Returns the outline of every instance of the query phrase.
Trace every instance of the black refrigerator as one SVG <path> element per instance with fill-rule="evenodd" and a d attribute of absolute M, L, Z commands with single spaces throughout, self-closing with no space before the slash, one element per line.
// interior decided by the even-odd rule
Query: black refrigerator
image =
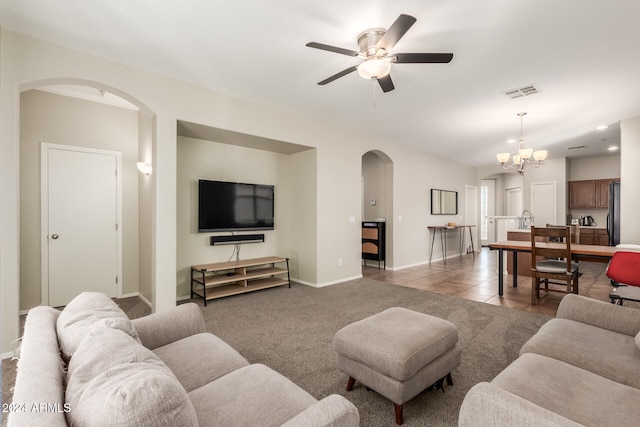
<path fill-rule="evenodd" d="M 609 185 L 609 195 L 607 221 L 607 227 L 609 246 L 617 246 L 620 242 L 620 182 L 611 182 Z"/>

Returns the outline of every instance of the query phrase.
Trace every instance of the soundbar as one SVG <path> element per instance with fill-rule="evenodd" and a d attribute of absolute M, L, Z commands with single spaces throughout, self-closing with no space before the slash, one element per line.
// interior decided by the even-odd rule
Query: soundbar
<path fill-rule="evenodd" d="M 260 243 L 264 242 L 264 234 L 248 234 L 246 235 L 235 235 L 213 236 L 210 237 L 210 245 L 226 245 L 230 244 L 253 243 Z"/>

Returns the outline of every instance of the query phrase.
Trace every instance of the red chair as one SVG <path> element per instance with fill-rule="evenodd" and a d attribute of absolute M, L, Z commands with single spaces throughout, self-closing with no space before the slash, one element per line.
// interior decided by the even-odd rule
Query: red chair
<path fill-rule="evenodd" d="M 619 251 L 615 252 L 607 269 L 606 275 L 613 281 L 618 282 L 618 287 L 609 295 L 611 303 L 622 305 L 624 301 L 633 301 L 640 302 L 640 252 Z"/>

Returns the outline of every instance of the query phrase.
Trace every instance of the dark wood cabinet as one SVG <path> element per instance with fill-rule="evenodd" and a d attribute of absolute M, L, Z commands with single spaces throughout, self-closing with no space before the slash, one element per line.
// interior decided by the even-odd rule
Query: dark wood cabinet
<path fill-rule="evenodd" d="M 517 271 L 518 276 L 531 276 L 531 254 L 520 252 L 516 254 L 518 266 Z M 507 231 L 507 240 L 524 241 L 531 241 L 531 234 L 527 231 Z M 513 261 L 512 254 L 508 252 L 507 259 L 507 271 L 509 274 L 513 274 Z"/>
<path fill-rule="evenodd" d="M 385 252 L 385 222 L 373 221 L 362 222 L 362 260 L 373 260 L 378 262 L 378 269 L 380 266 L 381 261 L 386 269 Z"/>
<path fill-rule="evenodd" d="M 569 209 L 608 208 L 609 183 L 614 181 L 619 182 L 619 178 L 612 178 L 608 179 L 569 181 Z"/>
<path fill-rule="evenodd" d="M 596 243 L 596 230 L 592 228 L 586 228 L 582 227 L 580 231 L 580 244 L 589 245 L 595 245 Z"/>
<path fill-rule="evenodd" d="M 596 244 L 599 245 L 604 246 L 608 246 L 609 244 L 609 238 L 608 234 L 607 229 L 597 229 L 596 232 Z"/>
<path fill-rule="evenodd" d="M 580 227 L 579 239 L 579 243 L 585 245 L 595 245 L 608 246 L 608 233 L 606 228 L 584 227 Z"/>
<path fill-rule="evenodd" d="M 573 209 L 596 208 L 596 180 L 586 180 L 584 181 L 569 181 L 569 209 Z"/>
<path fill-rule="evenodd" d="M 610 179 L 605 179 L 597 180 L 596 185 L 596 192 L 597 196 L 596 201 L 596 207 L 601 208 L 608 208 L 609 190 L 609 184 L 612 182 L 617 182 L 621 181 L 617 178 Z"/>

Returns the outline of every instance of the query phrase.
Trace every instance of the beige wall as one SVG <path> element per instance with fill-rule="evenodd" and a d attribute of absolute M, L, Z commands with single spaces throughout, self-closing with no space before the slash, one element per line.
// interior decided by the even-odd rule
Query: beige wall
<path fill-rule="evenodd" d="M 148 176 L 139 175 L 138 188 L 138 221 L 139 241 L 138 245 L 139 269 L 139 282 L 138 292 L 146 301 L 149 305 L 153 299 L 153 226 L 154 222 L 153 199 L 153 192 L 154 176 L 153 172 Z M 138 160 L 153 163 L 153 146 L 155 121 L 152 115 L 146 111 L 140 111 L 138 115 L 139 144 L 138 145 Z"/>
<path fill-rule="evenodd" d="M 288 242 L 281 238 L 281 243 L 287 243 L 290 256 L 290 267 L 292 271 L 292 276 L 297 278 L 301 282 L 307 284 L 317 284 L 317 250 L 318 235 L 317 216 L 318 206 L 317 189 L 317 151 L 313 149 L 290 155 L 290 198 L 289 202 L 290 216 L 290 233 Z"/>
<path fill-rule="evenodd" d="M 625 243 L 640 244 L 640 221 L 638 221 L 640 209 L 640 192 L 637 185 L 640 181 L 640 169 L 637 161 L 640 157 L 640 117 L 624 120 L 621 123 L 621 231 L 621 243 Z"/>
<path fill-rule="evenodd" d="M 276 256 L 293 257 L 290 251 L 292 192 L 292 163 L 296 160 L 289 155 L 214 142 L 183 137 L 178 137 L 177 164 L 177 273 L 178 298 L 189 296 L 190 265 L 235 260 L 234 245 L 210 245 L 209 237 L 213 235 L 227 235 L 231 233 L 201 233 L 197 232 L 198 194 L 198 180 L 202 179 L 271 185 L 275 185 L 275 230 L 257 231 L 250 233 L 264 233 L 266 241 L 262 243 L 241 245 L 240 259 L 268 256 Z M 298 278 L 297 263 L 292 261 L 292 277 Z M 311 282 L 315 277 L 307 277 Z M 298 175 L 295 180 L 302 180 Z"/>
<path fill-rule="evenodd" d="M 452 221 L 462 224 L 465 206 L 465 185 L 478 185 L 476 168 L 438 157 L 420 151 L 394 146 L 379 149 L 390 157 L 393 164 L 393 216 L 387 219 L 387 230 L 392 226 L 393 261 L 390 268 L 397 269 L 428 262 L 431 237 L 427 228 L 430 225 L 442 225 Z M 431 188 L 458 191 L 459 215 L 430 215 L 430 192 Z M 458 250 L 459 235 L 452 232 L 447 234 L 449 250 Z M 442 257 L 442 250 L 436 244 L 433 257 L 434 261 Z"/>
<path fill-rule="evenodd" d="M 362 158 L 362 174 L 364 187 L 363 204 L 363 220 L 367 221 L 371 221 L 377 218 L 386 218 L 387 212 L 387 166 L 380 156 L 374 153 L 370 152 L 364 154 Z M 371 200 L 375 200 L 376 205 L 371 205 Z"/>
<path fill-rule="evenodd" d="M 568 181 L 597 179 L 618 178 L 620 177 L 620 171 L 621 167 L 620 162 L 620 155 L 601 156 L 599 157 L 573 159 L 569 160 Z"/>
<path fill-rule="evenodd" d="M 103 149 L 121 152 L 123 169 L 122 222 L 123 273 L 122 288 L 123 294 L 136 293 L 138 289 L 138 174 L 136 164 L 138 156 L 138 112 L 35 90 L 22 93 L 20 107 L 20 195 L 20 309 L 25 310 L 41 304 L 41 263 L 40 158 L 41 142 Z"/>

